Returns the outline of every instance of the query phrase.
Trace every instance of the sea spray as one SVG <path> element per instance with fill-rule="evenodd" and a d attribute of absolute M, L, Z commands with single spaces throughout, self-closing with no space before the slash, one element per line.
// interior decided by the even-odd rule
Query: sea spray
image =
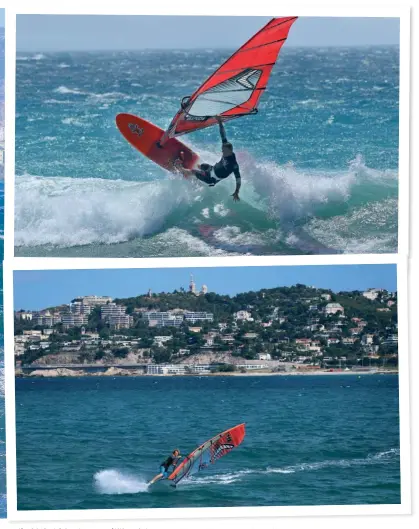
<path fill-rule="evenodd" d="M 134 494 L 148 491 L 148 487 L 147 482 L 143 479 L 128 473 L 115 469 L 105 469 L 107 470 L 102 470 L 96 473 L 94 477 L 94 489 L 100 494 L 107 494 L 111 495 L 116 494 Z"/>

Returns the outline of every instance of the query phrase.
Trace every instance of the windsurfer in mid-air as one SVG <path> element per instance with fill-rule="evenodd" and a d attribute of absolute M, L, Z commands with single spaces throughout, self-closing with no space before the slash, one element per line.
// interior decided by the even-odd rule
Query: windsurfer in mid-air
<path fill-rule="evenodd" d="M 232 194 L 234 201 L 239 201 L 239 191 L 241 187 L 241 177 L 238 164 L 234 153 L 232 144 L 227 140 L 224 126 L 221 117 L 216 116 L 219 125 L 222 142 L 222 159 L 213 166 L 205 163 L 199 165 L 199 169 L 187 169 L 183 167 L 181 159 L 177 160 L 174 165 L 184 176 L 188 176 L 193 175 L 199 180 L 207 184 L 212 187 L 222 180 L 234 173 L 236 180 L 236 188 L 233 194 Z"/>
<path fill-rule="evenodd" d="M 147 484 L 152 486 L 158 480 L 167 478 L 169 475 L 169 470 L 172 466 L 175 469 L 181 457 L 180 451 L 176 448 L 169 457 L 162 463 L 160 467 L 160 472 Z"/>

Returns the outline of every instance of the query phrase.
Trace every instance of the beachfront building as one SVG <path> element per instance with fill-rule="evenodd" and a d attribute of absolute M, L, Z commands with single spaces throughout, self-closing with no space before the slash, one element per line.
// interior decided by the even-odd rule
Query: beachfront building
<path fill-rule="evenodd" d="M 170 312 L 160 312 L 153 311 L 149 312 L 145 312 L 143 317 L 148 323 L 149 327 L 163 327 L 168 326 L 177 327 L 181 326 L 184 320 L 182 316 L 177 316 Z"/>
<path fill-rule="evenodd" d="M 237 363 L 236 368 L 241 369 L 252 371 L 270 368 L 267 364 L 257 363 L 252 363 L 252 361 L 248 361 L 244 364 L 238 364 Z"/>
<path fill-rule="evenodd" d="M 180 375 L 185 374 L 185 365 L 181 364 L 177 365 L 172 364 L 168 365 L 148 364 L 147 369 L 146 375 L 160 375 L 175 374 Z"/>
<path fill-rule="evenodd" d="M 190 370 L 191 373 L 202 374 L 210 373 L 211 371 L 211 365 L 207 364 L 191 364 L 193 365 L 189 365 L 185 366 Z"/>
<path fill-rule="evenodd" d="M 197 322 L 212 322 L 213 320 L 213 315 L 212 313 L 200 312 L 185 312 L 184 317 L 185 321 L 193 324 Z"/>
<path fill-rule="evenodd" d="M 333 314 L 333 315 L 339 312 L 341 312 L 341 314 L 344 314 L 344 308 L 338 303 L 328 303 L 325 308 L 325 314 L 328 315 Z"/>
<path fill-rule="evenodd" d="M 154 364 L 149 364 L 147 367 L 147 375 L 183 375 L 192 373 L 195 374 L 203 374 L 210 373 L 212 365 L 206 364 L 164 364 L 160 365 Z"/>

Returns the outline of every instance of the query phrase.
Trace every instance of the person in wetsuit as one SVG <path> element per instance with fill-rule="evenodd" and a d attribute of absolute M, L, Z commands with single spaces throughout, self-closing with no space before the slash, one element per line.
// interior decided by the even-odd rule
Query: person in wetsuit
<path fill-rule="evenodd" d="M 179 449 L 175 449 L 169 457 L 162 463 L 161 462 L 160 471 L 147 485 L 151 485 L 157 481 L 161 479 L 167 478 L 173 470 L 172 469 L 169 474 L 169 469 L 173 468 L 174 469 L 177 465 L 181 456 Z"/>
<path fill-rule="evenodd" d="M 239 191 L 241 187 L 241 177 L 238 164 L 234 153 L 232 144 L 227 140 L 224 126 L 221 117 L 216 116 L 219 125 L 222 142 L 222 153 L 223 155 L 220 161 L 213 166 L 205 163 L 199 165 L 199 169 L 194 169 L 190 170 L 183 167 L 181 160 L 176 161 L 175 164 L 176 168 L 186 176 L 193 175 L 199 180 L 211 186 L 215 186 L 219 182 L 234 173 L 236 180 L 236 188 L 233 194 L 232 194 L 234 201 L 239 201 Z"/>

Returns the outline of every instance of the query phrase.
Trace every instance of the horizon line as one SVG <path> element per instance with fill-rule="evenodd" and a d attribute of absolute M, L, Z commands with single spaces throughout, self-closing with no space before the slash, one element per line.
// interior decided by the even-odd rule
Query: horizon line
<path fill-rule="evenodd" d="M 52 50 L 32 49 L 16 49 L 16 54 L 21 53 L 72 53 L 95 52 L 127 52 L 150 51 L 191 51 L 214 50 L 234 50 L 237 48 L 227 47 L 210 47 L 205 47 L 177 48 L 174 47 L 150 48 L 128 48 L 112 49 L 108 48 L 98 49 L 94 48 L 78 49 L 56 49 Z M 336 45 L 332 44 L 320 45 L 287 45 L 287 48 L 300 49 L 308 49 L 353 48 L 389 47 L 400 46 L 400 42 L 396 43 L 385 43 L 363 44 L 359 45 L 355 44 L 342 44 Z"/>

